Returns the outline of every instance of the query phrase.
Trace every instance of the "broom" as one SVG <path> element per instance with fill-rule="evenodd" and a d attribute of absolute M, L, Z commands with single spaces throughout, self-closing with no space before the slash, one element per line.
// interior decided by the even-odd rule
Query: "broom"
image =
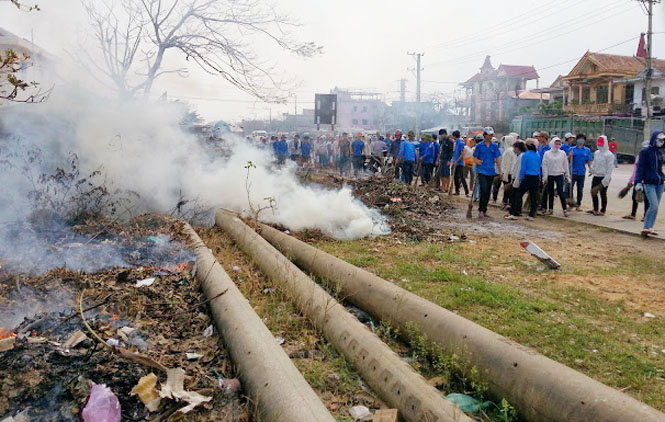
<path fill-rule="evenodd" d="M 630 181 L 619 193 L 618 196 L 621 199 L 623 199 L 627 194 L 629 192 L 633 185 Z"/>
<path fill-rule="evenodd" d="M 479 188 L 479 184 L 477 180 L 476 182 L 468 205 L 466 216 L 467 219 L 472 219 L 473 202 L 477 192 Z"/>

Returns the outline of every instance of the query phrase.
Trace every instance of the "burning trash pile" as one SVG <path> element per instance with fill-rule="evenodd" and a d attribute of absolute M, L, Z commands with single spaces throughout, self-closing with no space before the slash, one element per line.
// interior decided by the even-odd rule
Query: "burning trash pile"
<path fill-rule="evenodd" d="M 452 202 L 447 199 L 447 194 L 431 189 L 412 186 L 384 177 L 375 177 L 356 179 L 341 178 L 335 175 L 318 173 L 309 176 L 313 183 L 321 184 L 328 187 L 337 187 L 346 183 L 351 186 L 356 197 L 369 207 L 379 209 L 388 219 L 391 229 L 396 232 L 404 234 L 410 240 L 420 240 L 439 241 L 443 240 L 458 241 L 466 238 L 465 234 L 449 234 L 450 230 L 442 230 L 441 222 L 445 219 L 449 219 L 455 208 Z"/>
<path fill-rule="evenodd" d="M 222 420 L 247 421 L 246 403 L 239 400 L 240 387 L 227 354 L 220 344 L 195 279 L 194 254 L 184 245 L 178 220 L 153 215 L 138 217 L 125 223 L 97 224 L 77 227 L 75 234 L 48 245 L 52 253 L 49 264 L 60 258 L 68 260 L 67 266 L 53 267 L 42 273 L 34 268 L 26 274 L 27 263 L 2 261 L 0 273 L 0 421 L 64 421 L 77 420 L 103 422 L 126 420 Z M 72 252 L 77 260 L 69 259 Z"/>

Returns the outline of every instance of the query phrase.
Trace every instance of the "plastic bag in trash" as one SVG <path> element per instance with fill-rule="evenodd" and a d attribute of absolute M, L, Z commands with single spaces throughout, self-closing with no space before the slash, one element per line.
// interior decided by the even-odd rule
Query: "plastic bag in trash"
<path fill-rule="evenodd" d="M 456 393 L 452 393 L 445 397 L 448 400 L 456 404 L 463 412 L 468 413 L 475 413 L 485 408 L 489 407 L 493 403 L 489 401 L 482 402 L 474 398 L 464 394 Z"/>
<path fill-rule="evenodd" d="M 82 412 L 83 422 L 121 422 L 121 408 L 118 399 L 112 391 L 104 384 L 93 384 L 88 401 Z"/>

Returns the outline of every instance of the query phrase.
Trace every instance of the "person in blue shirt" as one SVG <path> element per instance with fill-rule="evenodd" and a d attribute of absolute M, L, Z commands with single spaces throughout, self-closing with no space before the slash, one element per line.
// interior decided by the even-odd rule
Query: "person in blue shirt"
<path fill-rule="evenodd" d="M 311 158 L 312 144 L 309 136 L 305 135 L 302 142 L 301 143 L 301 163 L 302 165 L 306 165 L 310 163 L 311 162 Z"/>
<path fill-rule="evenodd" d="M 549 133 L 545 131 L 540 131 L 534 136 L 538 142 L 537 151 L 539 155 L 542 163 L 545 153 L 551 149 L 551 147 L 549 144 Z M 545 185 L 546 181 L 541 178 L 541 182 L 544 182 L 540 189 L 540 195 L 541 201 L 539 206 L 540 210 L 545 210 L 547 207 L 547 196 L 545 193 Z M 542 177 L 542 170 L 541 175 Z"/>
<path fill-rule="evenodd" d="M 516 217 L 521 213 L 522 199 L 525 193 L 529 192 L 530 206 L 530 211 L 527 220 L 532 220 L 536 215 L 538 203 L 538 199 L 540 184 L 541 164 L 541 160 L 540 156 L 537 152 L 537 148 L 534 139 L 528 139 L 526 145 L 526 152 L 520 155 L 520 171 L 518 177 L 518 190 L 515 199 L 511 208 L 511 214 Z"/>
<path fill-rule="evenodd" d="M 568 156 L 569 152 L 575 145 L 575 135 L 569 132 L 567 132 L 564 136 L 562 145 L 561 146 L 561 150 Z"/>
<path fill-rule="evenodd" d="M 571 165 L 571 183 L 570 196 L 577 185 L 577 191 L 576 210 L 581 212 L 581 205 L 583 197 L 583 192 L 585 181 L 587 166 L 590 172 L 591 170 L 591 164 L 593 160 L 593 156 L 591 150 L 585 146 L 586 141 L 586 137 L 583 133 L 576 136 L 576 146 L 570 149 L 568 154 Z"/>
<path fill-rule="evenodd" d="M 417 158 L 417 154 L 415 146 L 411 141 L 407 140 L 400 143 L 400 148 L 397 157 L 397 162 L 401 166 L 403 181 L 409 185 L 412 183 L 415 165 Z"/>
<path fill-rule="evenodd" d="M 493 127 L 486 127 L 483 131 L 484 142 L 479 143 L 475 148 L 473 156 L 476 161 L 476 169 L 478 174 L 479 192 L 479 216 L 483 217 L 487 217 L 487 208 L 489 201 L 494 178 L 498 175 L 496 169 L 501 167 L 500 160 L 501 154 L 498 145 L 492 142 L 494 131 Z"/>
<path fill-rule="evenodd" d="M 659 205 L 664 190 L 665 176 L 662 169 L 664 162 L 663 151 L 665 147 L 665 133 L 660 130 L 656 130 L 652 133 L 648 147 L 644 148 L 640 151 L 634 181 L 637 188 L 644 191 L 645 195 L 648 197 L 649 207 L 645 215 L 643 228 L 641 235 L 645 237 L 658 234 L 653 228 L 658 212 Z"/>
<path fill-rule="evenodd" d="M 364 165 L 364 161 L 365 145 L 361 138 L 363 136 L 362 133 L 357 133 L 357 134 L 354 140 L 351 144 L 352 154 L 352 160 L 354 175 L 354 177 L 357 177 L 359 172 L 363 170 Z"/>
<path fill-rule="evenodd" d="M 439 162 L 439 174 L 442 191 L 452 194 L 451 183 L 451 162 L 453 157 L 455 145 L 454 140 L 450 138 L 446 129 L 439 129 L 439 146 L 440 151 Z"/>
<path fill-rule="evenodd" d="M 274 145 L 274 149 L 277 159 L 277 163 L 280 165 L 284 164 L 286 159 L 288 155 L 289 147 L 288 149 L 288 144 L 286 139 L 286 135 L 281 135 L 280 140 L 276 141 Z"/>
<path fill-rule="evenodd" d="M 452 134 L 454 149 L 452 159 L 452 163 L 455 191 L 454 195 L 460 195 L 460 184 L 464 189 L 466 197 L 469 195 L 469 189 L 464 174 L 464 162 L 463 157 L 466 144 L 461 138 L 461 134 L 459 130 L 455 130 Z"/>
<path fill-rule="evenodd" d="M 419 146 L 420 166 L 420 175 L 423 185 L 427 185 L 431 180 L 434 167 L 438 157 L 438 143 L 432 142 L 432 136 L 428 134 L 423 134 L 421 138 L 421 142 Z"/>

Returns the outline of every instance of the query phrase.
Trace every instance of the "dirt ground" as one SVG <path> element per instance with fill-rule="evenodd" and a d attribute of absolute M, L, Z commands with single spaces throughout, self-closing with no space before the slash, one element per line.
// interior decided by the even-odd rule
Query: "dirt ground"
<path fill-rule="evenodd" d="M 653 266 L 646 259 L 660 260 L 665 273 L 665 242 L 658 239 L 642 239 L 635 236 L 555 218 L 541 217 L 533 221 L 508 221 L 503 219 L 504 212 L 496 208 L 490 208 L 491 219 L 477 219 L 477 202 L 471 219 L 466 218 L 468 200 L 425 187 L 411 187 L 382 178 L 343 179 L 335 175 L 318 173 L 309 175 L 311 182 L 331 187 L 347 183 L 352 186 L 357 197 L 367 205 L 379 208 L 388 218 L 393 231 L 389 237 L 406 241 L 461 242 L 461 247 L 466 249 L 495 250 L 496 259 L 489 259 L 485 272 L 489 275 L 502 276 L 511 266 L 510 257 L 530 258 L 518 242 L 527 239 L 537 244 L 563 265 L 559 271 L 532 275 L 537 279 L 545 278 L 551 283 L 589 289 L 605 299 L 624 302 L 633 309 L 665 316 L 665 275 L 643 274 L 644 267 Z M 532 277 L 526 284 L 536 281 Z"/>

